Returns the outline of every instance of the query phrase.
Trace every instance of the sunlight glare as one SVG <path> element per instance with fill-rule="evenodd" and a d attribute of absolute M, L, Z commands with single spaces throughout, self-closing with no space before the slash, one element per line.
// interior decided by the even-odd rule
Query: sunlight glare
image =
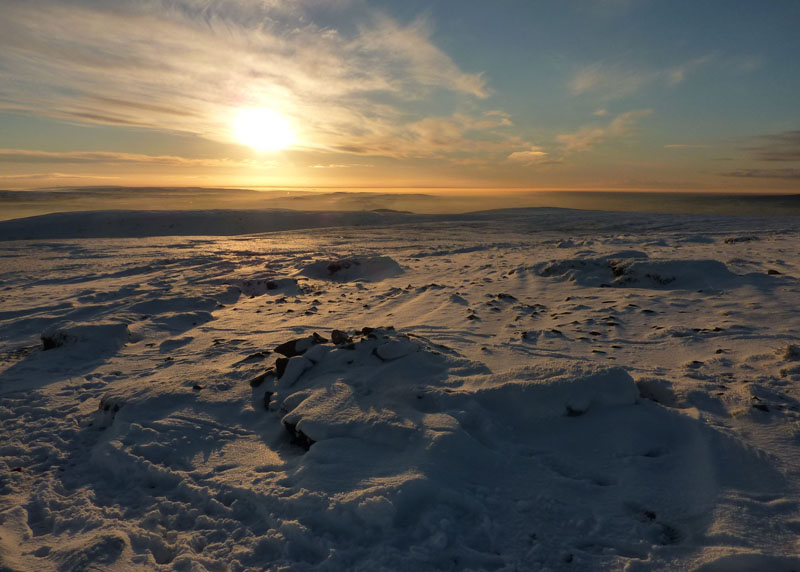
<path fill-rule="evenodd" d="M 239 111 L 233 123 L 233 133 L 236 140 L 240 143 L 262 152 L 278 151 L 287 148 L 295 141 L 295 133 L 289 121 L 282 115 L 276 111 L 268 108 L 247 108 Z"/>

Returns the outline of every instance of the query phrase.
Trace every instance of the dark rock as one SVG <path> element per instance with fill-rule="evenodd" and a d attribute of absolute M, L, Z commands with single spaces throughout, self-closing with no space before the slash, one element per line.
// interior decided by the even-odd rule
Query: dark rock
<path fill-rule="evenodd" d="M 567 406 L 566 409 L 566 416 L 571 417 L 577 417 L 582 415 L 586 412 L 584 410 L 576 409 L 572 408 L 571 406 Z"/>
<path fill-rule="evenodd" d="M 340 330 L 331 330 L 331 341 L 336 345 L 346 344 L 351 341 L 351 338 L 344 332 Z"/>
<path fill-rule="evenodd" d="M 271 375 L 275 375 L 275 369 L 270 367 L 269 369 L 249 380 L 249 385 L 254 388 L 260 386 L 264 382 L 267 377 Z"/>
<path fill-rule="evenodd" d="M 296 445 L 302 448 L 307 452 L 314 443 L 315 442 L 301 431 L 297 429 L 296 424 L 284 421 L 283 424 L 285 428 L 292 438 L 292 444 Z"/>
<path fill-rule="evenodd" d="M 766 404 L 762 403 L 760 398 L 755 395 L 751 397 L 751 403 L 752 407 L 763 412 L 769 412 L 769 408 Z"/>
<path fill-rule="evenodd" d="M 269 391 L 265 391 L 263 403 L 265 409 L 269 409 L 269 406 L 273 392 Z"/>
<path fill-rule="evenodd" d="M 760 237 L 756 236 L 740 236 L 738 237 L 733 237 L 727 238 L 723 241 L 727 244 L 735 244 L 760 240 Z"/>
<path fill-rule="evenodd" d="M 277 359 L 275 363 L 275 371 L 276 379 L 280 379 L 284 374 L 290 358 L 283 357 Z"/>
<path fill-rule="evenodd" d="M 47 336 L 43 334 L 41 337 L 43 350 L 45 351 L 59 347 L 63 345 L 63 341 L 56 336 Z"/>
<path fill-rule="evenodd" d="M 317 344 L 326 343 L 329 341 L 314 331 L 313 335 L 306 338 L 299 338 L 282 343 L 275 348 L 275 352 L 283 355 L 287 357 L 292 357 L 301 355 L 307 351 L 311 346 Z"/>
<path fill-rule="evenodd" d="M 249 362 L 254 361 L 259 361 L 265 359 L 271 352 L 267 350 L 256 352 L 247 356 L 232 365 L 238 365 Z"/>
<path fill-rule="evenodd" d="M 767 272 L 768 275 L 781 275 L 782 273 L 775 269 L 769 269 Z"/>

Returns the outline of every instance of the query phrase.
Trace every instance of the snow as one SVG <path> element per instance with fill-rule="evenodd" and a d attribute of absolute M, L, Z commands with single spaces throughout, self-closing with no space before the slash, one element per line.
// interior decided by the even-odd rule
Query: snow
<path fill-rule="evenodd" d="M 660 570 L 794 570 L 800 568 L 800 308 L 800 264 L 798 219 L 631 214 L 537 209 L 411 219 L 392 212 L 379 219 L 317 213 L 295 230 L 235 237 L 237 215 L 222 212 L 209 230 L 228 229 L 230 236 L 201 235 L 197 215 L 141 213 L 113 239 L 88 230 L 121 214 L 73 213 L 56 232 L 20 220 L 0 224 L 0 520 L 0 569 L 5 570 Z M 167 221 L 194 236 L 160 236 Z"/>
<path fill-rule="evenodd" d="M 390 257 L 386 256 L 358 258 L 335 260 L 318 260 L 302 268 L 299 274 L 310 278 L 333 280 L 345 282 L 357 280 L 370 281 L 380 281 L 384 279 L 400 275 L 403 271 L 400 265 Z"/>

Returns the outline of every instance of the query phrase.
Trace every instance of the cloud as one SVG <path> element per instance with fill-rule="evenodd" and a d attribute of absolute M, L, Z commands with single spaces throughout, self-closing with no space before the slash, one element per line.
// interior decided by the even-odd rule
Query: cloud
<path fill-rule="evenodd" d="M 763 161 L 790 162 L 800 161 L 800 130 L 792 130 L 779 133 L 760 136 L 754 139 L 759 144 L 744 148 L 751 152 L 756 159 Z"/>
<path fill-rule="evenodd" d="M 716 58 L 712 55 L 706 55 L 682 63 L 666 70 L 660 74 L 668 85 L 674 86 L 684 82 L 689 75 L 694 73 L 711 62 Z"/>
<path fill-rule="evenodd" d="M 71 164 L 142 164 L 181 167 L 273 167 L 277 165 L 274 161 L 268 160 L 201 159 L 172 156 L 90 151 L 70 152 L 50 152 L 35 150 L 0 149 L 0 163 Z"/>
<path fill-rule="evenodd" d="M 728 177 L 751 178 L 774 179 L 800 180 L 800 169 L 794 168 L 781 168 L 777 169 L 745 169 L 723 173 L 721 174 Z"/>
<path fill-rule="evenodd" d="M 266 2 L 175 0 L 132 0 L 125 2 L 31 0 L 23 2 L 4 2 L 0 28 L 0 108 L 73 121 L 136 127 L 190 133 L 218 141 L 231 142 L 230 122 L 239 107 L 260 106 L 273 108 L 287 116 L 298 132 L 301 148 L 322 150 L 357 148 L 394 155 L 408 152 L 393 148 L 391 135 L 426 118 L 426 107 L 418 101 L 444 93 L 453 108 L 483 100 L 491 93 L 482 74 L 466 72 L 434 43 L 431 23 L 423 17 L 404 24 L 357 3 L 274 0 Z M 336 20 L 348 22 L 341 30 L 313 22 L 315 13 L 340 11 Z M 373 143 L 380 138 L 385 148 L 381 151 Z"/>
<path fill-rule="evenodd" d="M 55 172 L 49 173 L 34 173 L 3 175 L 0 180 L 11 181 L 27 181 L 73 179 L 108 180 L 116 180 L 122 178 L 115 176 L 89 175 L 85 174 L 71 174 Z"/>
<path fill-rule="evenodd" d="M 551 161 L 549 154 L 546 152 L 542 151 L 540 147 L 533 146 L 529 149 L 524 151 L 517 151 L 512 153 L 508 156 L 508 160 L 522 164 L 526 166 L 530 166 L 540 164 Z"/>
<path fill-rule="evenodd" d="M 692 149 L 709 148 L 711 145 L 703 144 L 666 144 L 663 148 L 670 149 Z"/>
<path fill-rule="evenodd" d="M 561 134 L 555 138 L 566 152 L 572 152 L 587 151 L 610 139 L 630 135 L 633 131 L 637 122 L 641 119 L 648 116 L 653 112 L 650 108 L 623 113 L 615 117 L 612 121 L 605 125 L 589 125 L 582 127 L 573 133 Z"/>
<path fill-rule="evenodd" d="M 569 84 L 569 88 L 572 94 L 579 95 L 589 92 L 603 92 L 610 98 L 617 98 L 637 92 L 650 81 L 649 74 L 636 70 L 610 66 L 602 64 L 593 64 L 583 68 L 575 74 Z"/>
<path fill-rule="evenodd" d="M 467 74 L 461 71 L 452 59 L 434 45 L 431 38 L 431 27 L 429 22 L 421 17 L 407 26 L 401 26 L 393 20 L 383 15 L 375 18 L 374 25 L 362 27 L 360 35 L 356 42 L 360 50 L 374 56 L 372 63 L 385 72 L 385 76 L 391 78 L 412 77 L 419 86 L 443 86 L 482 98 L 488 97 L 489 93 L 482 74 Z"/>
<path fill-rule="evenodd" d="M 449 116 L 430 116 L 408 123 L 395 124 L 385 121 L 365 119 L 360 136 L 351 143 L 336 146 L 332 150 L 346 153 L 369 156 L 384 156 L 398 159 L 419 158 L 431 158 L 444 159 L 463 164 L 464 156 L 483 156 L 489 154 L 506 156 L 510 152 L 521 147 L 529 147 L 530 143 L 519 137 L 511 134 L 507 130 L 512 124 L 508 115 L 496 110 L 478 114 L 456 113 Z"/>
<path fill-rule="evenodd" d="M 373 167 L 373 165 L 362 163 L 350 163 L 346 164 L 332 163 L 330 164 L 317 164 L 311 165 L 311 168 L 318 169 L 335 169 L 358 168 L 369 168 Z"/>
<path fill-rule="evenodd" d="M 597 95 L 604 99 L 617 99 L 632 95 L 653 84 L 660 84 L 670 86 L 675 86 L 685 81 L 689 75 L 695 73 L 715 59 L 714 55 L 707 55 L 686 61 L 668 68 L 656 69 L 634 65 L 597 63 L 585 66 L 576 72 L 568 84 L 568 88 L 573 95 L 579 95 L 590 93 Z"/>

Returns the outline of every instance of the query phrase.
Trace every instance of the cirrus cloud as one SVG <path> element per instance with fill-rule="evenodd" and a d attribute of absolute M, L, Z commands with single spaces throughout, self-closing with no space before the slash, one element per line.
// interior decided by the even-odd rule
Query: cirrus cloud
<path fill-rule="evenodd" d="M 610 139 L 630 135 L 633 131 L 637 122 L 641 119 L 652 114 L 652 109 L 643 109 L 628 112 L 617 115 L 612 121 L 605 125 L 587 125 L 571 133 L 560 134 L 556 138 L 558 142 L 566 152 L 574 152 L 587 151 Z"/>
<path fill-rule="evenodd" d="M 360 149 L 391 155 L 408 154 L 403 137 L 393 146 L 390 139 L 398 132 L 425 119 L 425 109 L 417 101 L 445 92 L 454 103 L 483 100 L 491 93 L 482 74 L 464 71 L 432 39 L 432 25 L 423 17 L 404 24 L 364 6 L 326 5 L 327 10 L 349 10 L 355 25 L 339 30 L 313 23 L 307 2 L 243 2 L 228 0 L 210 3 L 191 0 L 134 0 L 127 2 L 33 0 L 5 2 L 0 23 L 0 109 L 75 121 L 191 133 L 216 141 L 231 142 L 230 122 L 239 107 L 262 106 L 276 109 L 291 120 L 300 135 L 300 146 L 311 150 Z M 384 149 L 374 146 L 376 139 L 384 143 Z"/>

